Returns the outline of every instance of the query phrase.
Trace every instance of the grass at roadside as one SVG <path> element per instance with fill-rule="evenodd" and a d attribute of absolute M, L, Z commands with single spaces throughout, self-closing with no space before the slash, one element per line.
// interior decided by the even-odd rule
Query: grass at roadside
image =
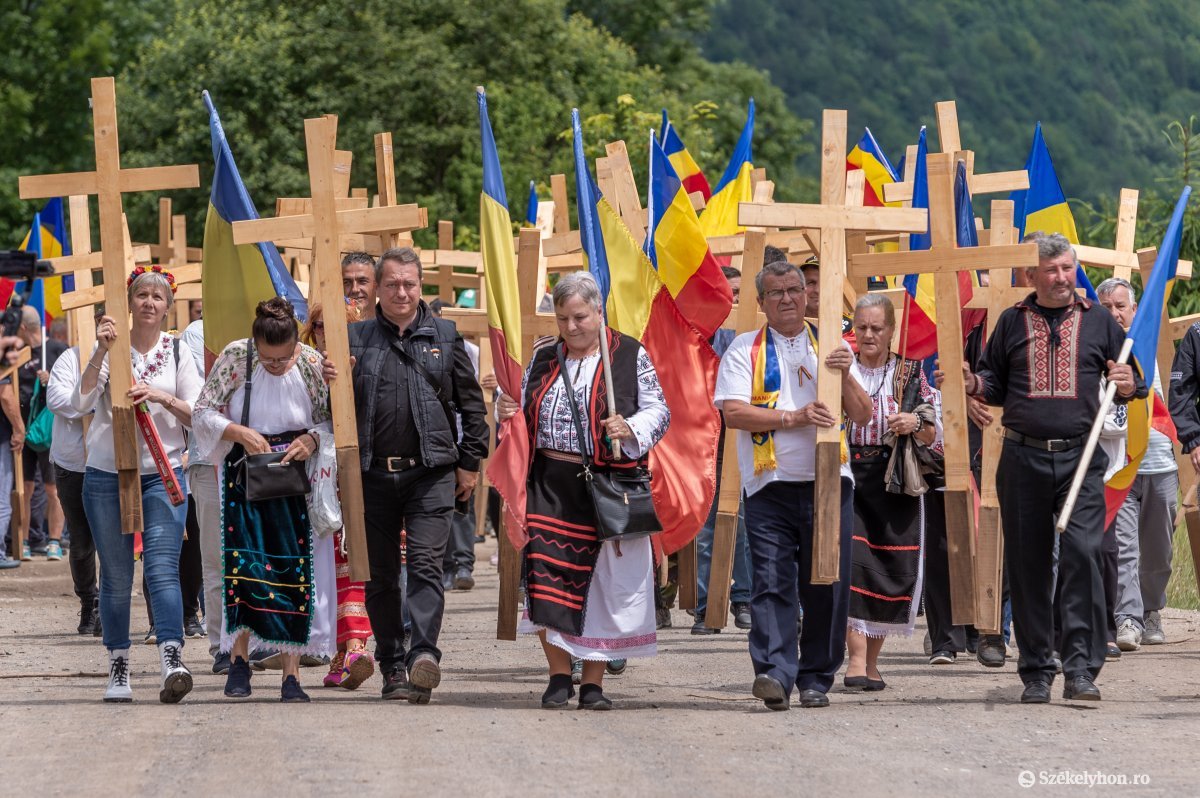
<path fill-rule="evenodd" d="M 1195 568 L 1189 543 L 1186 525 L 1182 512 L 1173 537 L 1173 568 L 1167 591 L 1167 606 L 1182 609 L 1200 609 L 1200 591 L 1197 586 Z"/>

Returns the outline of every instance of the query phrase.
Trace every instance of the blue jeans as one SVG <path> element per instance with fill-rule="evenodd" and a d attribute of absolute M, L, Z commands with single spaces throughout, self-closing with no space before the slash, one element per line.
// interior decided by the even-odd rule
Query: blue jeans
<path fill-rule="evenodd" d="M 133 548 L 134 536 L 122 534 L 117 474 L 88 467 L 85 473 L 83 492 L 84 507 L 100 560 L 100 609 L 105 647 L 113 651 L 130 648 L 129 626 L 134 567 Z M 159 641 L 183 641 L 183 608 L 179 577 L 179 560 L 188 505 L 172 506 L 160 476 L 154 474 L 141 476 L 143 524 L 143 567 Z M 182 469 L 176 468 L 176 476 L 186 491 L 186 484 Z"/>
<path fill-rule="evenodd" d="M 698 619 L 703 618 L 707 605 L 707 591 L 709 586 L 717 509 L 717 501 L 714 497 L 714 502 L 707 519 L 696 539 L 697 573 L 698 581 L 696 615 Z M 743 504 L 739 502 L 737 531 L 732 573 L 731 603 L 749 603 L 752 589 L 750 560 L 747 545 L 747 536 Z"/>

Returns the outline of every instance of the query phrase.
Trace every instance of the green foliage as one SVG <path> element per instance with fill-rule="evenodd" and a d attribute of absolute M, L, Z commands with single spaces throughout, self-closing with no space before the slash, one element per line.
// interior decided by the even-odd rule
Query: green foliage
<path fill-rule="evenodd" d="M 795 185 L 794 155 L 805 150 L 809 128 L 788 111 L 782 94 L 762 73 L 741 63 L 708 64 L 688 38 L 704 26 L 705 13 L 687 13 L 688 26 L 676 28 L 674 15 L 688 5 L 677 0 L 627 5 L 639 15 L 657 8 L 665 22 L 653 29 L 616 24 L 633 18 L 615 12 L 596 23 L 564 0 L 517 0 L 505 4 L 476 0 L 338 0 L 317 4 L 256 0 L 86 0 L 72 39 L 95 42 L 53 85 L 63 87 L 55 97 L 8 99 L 0 88 L 0 105 L 26 125 L 2 161 L 9 170 L 0 181 L 0 232 L 19 240 L 35 207 L 4 203 L 16 190 L 15 174 L 92 168 L 86 79 L 94 72 L 118 71 L 118 97 L 124 165 L 199 163 L 202 190 L 175 193 L 175 210 L 189 216 L 190 238 L 198 241 L 213 167 L 202 89 L 211 92 L 250 194 L 268 216 L 275 197 L 309 195 L 302 120 L 326 113 L 339 115 L 338 147 L 355 151 L 351 185 L 376 189 L 373 134 L 392 130 L 399 198 L 429 207 L 431 219 L 453 219 L 462 245 L 475 240 L 481 170 L 474 86 L 485 84 L 514 219 L 523 215 L 528 180 L 536 180 L 547 194 L 550 173 L 572 173 L 570 142 L 561 138 L 575 106 L 587 121 L 585 134 L 591 155 L 602 154 L 604 142 L 622 136 L 627 142 L 639 185 L 646 181 L 648 132 L 665 106 L 713 181 L 723 169 L 743 123 L 747 98 L 754 95 L 760 112 L 755 161 L 780 183 Z M 128 196 L 126 205 L 135 239 L 155 237 L 157 196 Z M 59 138 L 45 148 L 35 137 L 39 119 L 28 110 L 40 104 L 73 112 L 52 116 Z M 117 48 L 123 33 L 107 22 L 124 5 L 146 33 L 133 47 Z M 9 13 L 26 22 L 58 9 L 44 25 L 55 31 L 69 3 L 63 0 Z M 53 72 L 65 65 L 45 56 L 37 62 L 40 72 Z M 35 71 L 14 75 L 15 86 L 36 86 Z M 417 241 L 431 244 L 434 234 L 425 231 Z"/>
<path fill-rule="evenodd" d="M 1200 45 L 1194 0 L 1157 0 L 1153 3 L 1118 0 L 1060 3 L 1014 0 L 1004 3 L 958 0 L 898 3 L 887 0 L 846 0 L 834 6 L 795 0 L 720 0 L 713 9 L 713 25 L 704 40 L 704 54 L 717 60 L 739 59 L 768 71 L 801 119 L 816 120 L 824 107 L 849 109 L 852 134 L 869 125 L 888 154 L 897 160 L 924 123 L 935 131 L 934 102 L 957 99 L 963 145 L 976 151 L 979 171 L 1020 169 L 1026 159 L 1036 121 L 1041 120 L 1066 194 L 1093 202 L 1117 194 L 1122 186 L 1145 188 L 1173 166 L 1158 134 L 1170 121 L 1194 113 L 1200 100 Z M 814 156 L 801 159 L 802 172 L 815 174 L 819 166 Z"/>

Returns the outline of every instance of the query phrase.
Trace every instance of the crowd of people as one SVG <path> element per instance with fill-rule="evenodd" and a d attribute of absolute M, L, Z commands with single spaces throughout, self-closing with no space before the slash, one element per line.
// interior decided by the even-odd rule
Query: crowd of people
<path fill-rule="evenodd" d="M 657 651 L 657 632 L 671 621 L 649 536 L 612 533 L 593 510 L 593 477 L 633 480 L 646 476 L 649 453 L 671 425 L 655 365 L 638 341 L 606 328 L 600 290 L 587 272 L 561 276 L 548 297 L 560 334 L 536 346 L 519 396 L 507 396 L 479 368 L 478 351 L 423 293 L 420 257 L 400 247 L 377 257 L 352 252 L 343 263 L 351 362 L 326 356 L 323 307 L 312 307 L 303 326 L 283 297 L 260 303 L 253 323 L 206 368 L 201 306 L 179 337 L 163 331 L 175 284 L 168 271 L 139 269 L 130 278 L 132 401 L 144 405 L 159 434 L 161 452 L 141 444 L 143 586 L 161 669 L 159 700 L 176 703 L 192 689 L 193 677 L 181 658 L 185 639 L 204 637 L 229 699 L 250 697 L 254 672 L 279 667 L 283 702 L 307 702 L 300 667 L 328 664 L 323 686 L 355 690 L 379 671 L 382 698 L 427 704 L 440 684 L 445 593 L 474 587 L 476 527 L 473 496 L 489 443 L 485 391 L 501 421 L 523 413 L 532 454 L 527 483 L 528 542 L 522 553 L 521 631 L 539 638 L 549 673 L 542 708 L 578 708 L 609 710 L 603 677 Z M 819 262 L 793 263 L 771 246 L 752 286 L 732 267 L 724 271 L 736 299 L 760 304 L 765 326 L 739 335 L 720 329 L 710 343 L 720 360 L 713 399 L 727 435 L 735 435 L 741 493 L 729 604 L 735 627 L 747 630 L 752 694 L 772 710 L 825 707 L 839 674 L 846 690 L 886 690 L 879 656 L 888 636 L 911 636 L 924 613 L 930 666 L 948 666 L 970 651 L 984 667 L 1004 667 L 1015 643 L 1023 703 L 1046 703 L 1059 673 L 1067 700 L 1100 700 L 1097 678 L 1106 660 L 1167 640 L 1162 626 L 1180 482 L 1169 437 L 1154 431 L 1129 496 L 1106 529 L 1104 480 L 1125 461 L 1125 403 L 1162 389 L 1116 361 L 1137 303 L 1134 287 L 1118 277 L 1101 283 L 1096 304 L 1076 294 L 1076 254 L 1063 235 L 1034 233 L 1040 264 L 1017 275 L 1030 294 L 1000 315 L 986 342 L 981 325 L 969 331 L 962 370 L 969 412 L 973 464 L 979 479 L 983 428 L 996 423 L 989 408 L 1003 408 L 1003 446 L 997 479 L 1004 533 L 1003 628 L 981 632 L 952 623 L 943 473 L 942 381 L 938 363 L 907 359 L 897 352 L 897 311 L 884 293 L 863 294 L 837 346 L 818 346 Z M 80 612 L 79 633 L 101 636 L 110 661 L 104 701 L 131 701 L 133 537 L 122 534 L 109 376 L 117 320 L 99 317 L 96 348 L 84 359 L 56 339 L 43 342 L 36 312 L 20 328 L 35 367 L 0 389 L 0 426 L 8 425 L 12 445 L 0 452 L 0 483 L 20 458 L 27 495 L 45 495 L 44 519 L 20 520 L 26 529 L 45 524 L 47 559 L 61 558 L 65 539 Z M 370 579 L 353 582 L 340 523 L 319 504 L 334 488 L 329 381 L 351 380 L 358 426 Z M 812 582 L 817 429 L 839 429 L 841 442 L 839 579 L 829 585 Z M 1184 450 L 1200 472 L 1200 330 L 1197 324 L 1182 340 L 1170 378 L 1170 409 Z M 1108 384 L 1117 396 L 1064 533 L 1053 527 Z M 716 503 L 697 539 L 698 601 L 691 634 L 716 634 L 707 599 Z M 50 451 L 38 454 L 20 445 L 39 400 L 54 416 Z M 841 407 L 818 401 L 817 383 L 824 373 L 841 380 Z M 0 523 L 7 527 L 6 490 L 0 490 Z M 499 529 L 498 502 L 488 501 L 492 527 Z"/>

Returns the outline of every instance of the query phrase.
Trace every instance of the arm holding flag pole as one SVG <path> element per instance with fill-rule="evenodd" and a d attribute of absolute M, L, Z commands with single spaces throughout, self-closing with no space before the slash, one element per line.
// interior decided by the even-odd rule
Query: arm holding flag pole
<path fill-rule="evenodd" d="M 1114 400 L 1118 387 L 1117 382 L 1109 380 L 1099 410 L 1090 431 L 1080 460 L 1075 472 L 1069 492 L 1059 516 L 1055 530 L 1060 534 L 1065 531 L 1082 488 L 1083 481 L 1096 448 L 1108 412 Z M 1124 365 L 1128 362 L 1134 343 L 1133 337 L 1126 337 L 1116 363 L 1118 365 Z"/>

